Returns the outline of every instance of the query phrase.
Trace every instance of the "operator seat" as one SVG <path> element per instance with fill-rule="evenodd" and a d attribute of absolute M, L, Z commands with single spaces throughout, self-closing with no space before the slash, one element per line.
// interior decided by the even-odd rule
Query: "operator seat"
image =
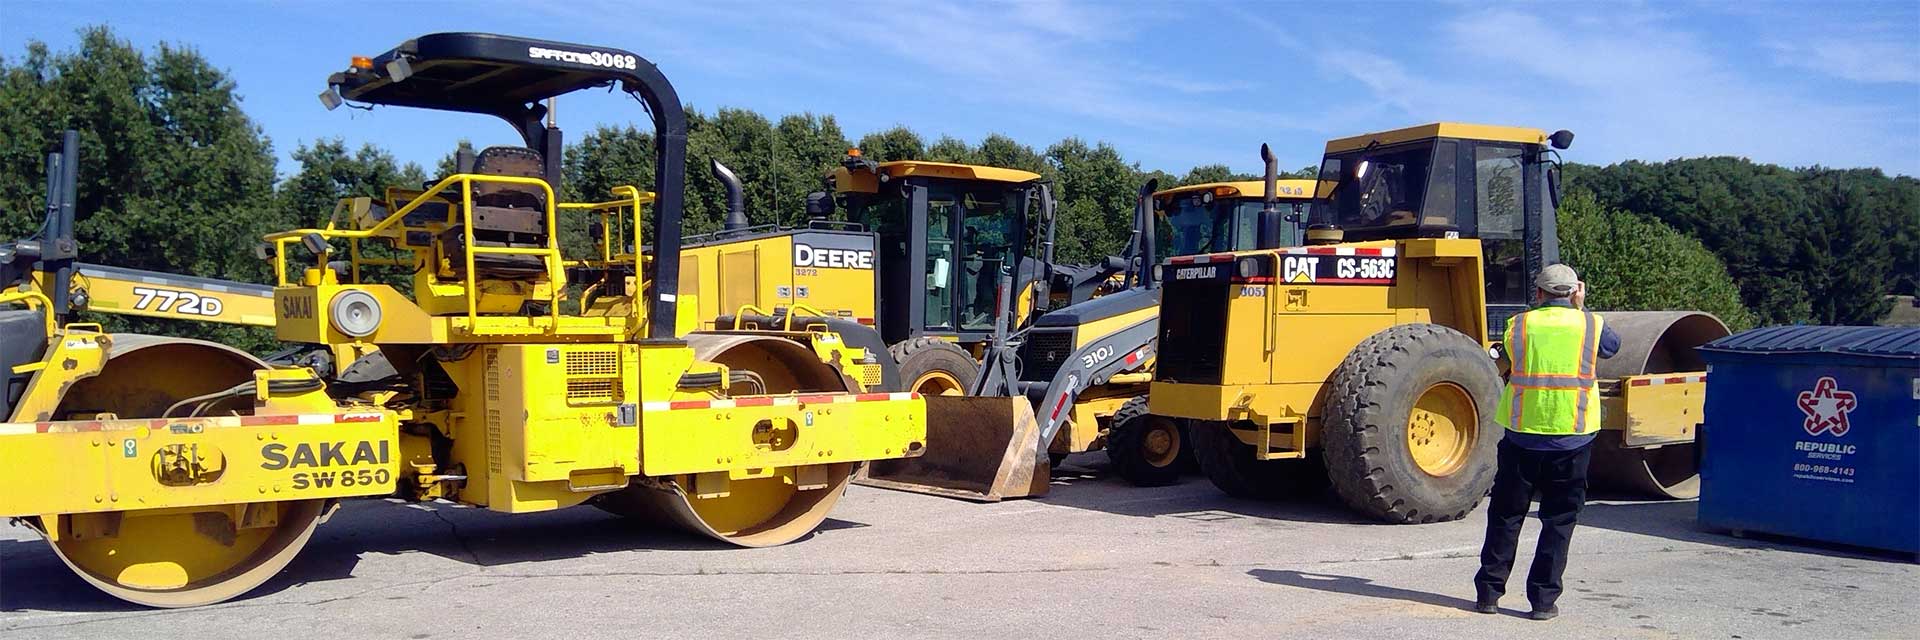
<path fill-rule="evenodd" d="M 549 231 L 545 228 L 545 191 L 533 185 L 477 182 L 473 184 L 473 209 L 471 217 L 476 244 L 486 247 L 540 248 L 545 246 Z M 543 177 L 543 156 L 538 152 L 525 147 L 493 146 L 481 151 L 476 157 L 474 174 L 539 178 Z M 502 280 L 534 280 L 546 274 L 545 266 L 540 256 L 478 253 L 473 256 L 478 278 Z M 440 233 L 439 243 L 455 277 L 464 278 L 466 249 L 464 225 L 455 225 Z"/>

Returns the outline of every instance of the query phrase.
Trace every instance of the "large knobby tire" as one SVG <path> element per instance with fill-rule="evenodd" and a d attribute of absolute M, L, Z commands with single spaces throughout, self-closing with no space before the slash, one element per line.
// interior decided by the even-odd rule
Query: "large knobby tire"
<path fill-rule="evenodd" d="M 1162 486 L 1177 483 L 1184 468 L 1192 459 L 1191 446 L 1179 422 L 1170 418 L 1148 414 L 1146 396 L 1130 399 L 1112 416 L 1105 451 L 1116 473 L 1137 486 Z"/>
<path fill-rule="evenodd" d="M 907 390 L 929 395 L 965 395 L 971 388 L 977 376 L 980 365 L 968 352 L 951 342 L 933 337 L 918 337 L 894 345 L 888 349 L 899 367 L 901 383 Z"/>
<path fill-rule="evenodd" d="M 1494 364 L 1478 342 L 1452 329 L 1432 324 L 1399 325 L 1371 336 L 1355 348 L 1335 372 L 1329 390 L 1320 438 L 1331 485 L 1344 503 L 1366 515 L 1389 523 L 1420 523 L 1453 520 L 1466 516 L 1489 491 L 1495 474 L 1497 444 L 1503 434 L 1493 418 L 1502 384 Z"/>
<path fill-rule="evenodd" d="M 1325 475 L 1316 456 L 1310 452 L 1306 459 L 1257 460 L 1254 447 L 1243 442 L 1223 422 L 1194 421 L 1188 425 L 1187 434 L 1198 467 L 1211 483 L 1230 496 L 1253 499 L 1272 499 L 1284 496 L 1309 496 L 1325 488 Z"/>

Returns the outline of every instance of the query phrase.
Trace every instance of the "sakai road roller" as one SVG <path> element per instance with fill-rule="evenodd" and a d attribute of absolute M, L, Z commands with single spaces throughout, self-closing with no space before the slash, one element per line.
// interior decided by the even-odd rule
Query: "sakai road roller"
<path fill-rule="evenodd" d="M 1528 308 L 1534 274 L 1559 259 L 1553 219 L 1558 187 L 1557 150 L 1569 147 L 1573 134 L 1522 128 L 1440 123 L 1329 141 L 1318 182 L 1325 201 L 1311 214 L 1304 246 L 1281 246 L 1287 219 L 1271 208 L 1260 213 L 1258 249 L 1171 258 L 1162 264 L 1164 309 L 1159 328 L 1160 359 L 1150 389 L 1150 414 L 1188 420 L 1200 468 L 1215 485 L 1234 496 L 1269 496 L 1329 483 L 1346 505 L 1388 523 L 1459 519 L 1473 509 L 1491 486 L 1501 429 L 1492 419 L 1502 382 L 1494 353 L 1506 319 Z M 1598 365 L 1605 426 L 1594 461 L 1595 480 L 1672 497 L 1688 497 L 1698 490 L 1693 437 L 1703 403 L 1704 367 L 1691 348 L 1728 333 L 1717 318 L 1698 312 L 1609 312 L 1602 315 L 1625 339 L 1620 354 Z M 1277 168 L 1263 147 L 1270 177 Z"/>
<path fill-rule="evenodd" d="M 925 405 L 910 393 L 863 392 L 876 356 L 830 330 L 682 331 L 691 323 L 680 250 L 686 127 L 680 101 L 668 80 L 646 59 L 617 49 L 484 34 L 446 33 L 423 36 L 330 76 L 323 103 L 410 107 L 497 115 L 516 127 L 527 145 L 480 151 L 471 170 L 355 202 L 327 226 L 269 234 L 261 252 L 276 268 L 273 310 L 278 337 L 299 344 L 368 344 L 378 350 L 330 376 L 305 367 L 273 367 L 237 349 L 193 340 L 101 333 L 96 325 L 64 324 L 54 299 L 33 291 L 0 294 L 28 308 L 0 311 L 9 389 L 0 439 L 0 513 L 39 531 L 77 575 L 113 596 L 156 607 L 193 606 L 239 596 L 284 568 L 340 498 L 371 496 L 450 500 L 515 514 L 589 503 L 618 514 L 660 518 L 737 546 L 774 545 L 800 538 L 821 522 L 862 462 L 917 455 L 925 449 Z M 559 198 L 561 132 L 542 123 L 543 99 L 598 86 L 615 88 L 645 103 L 654 123 L 657 160 L 653 192 L 622 186 L 603 201 L 564 202 Z M 563 256 L 558 219 L 572 214 L 609 224 L 600 256 Z M 384 267 L 408 278 L 400 287 L 368 281 Z"/>

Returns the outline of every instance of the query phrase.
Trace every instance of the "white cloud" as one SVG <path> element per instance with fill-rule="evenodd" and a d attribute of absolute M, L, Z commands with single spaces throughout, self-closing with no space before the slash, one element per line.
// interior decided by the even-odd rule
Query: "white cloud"
<path fill-rule="evenodd" d="M 1680 28 L 1669 17 L 1611 6 L 1604 11 L 1557 15 L 1551 21 L 1525 10 L 1505 8 L 1466 11 L 1436 24 L 1431 45 L 1323 48 L 1321 66 L 1347 76 L 1397 112 L 1382 119 L 1386 127 L 1411 121 L 1462 120 L 1571 129 L 1582 134 L 1571 158 L 1595 163 L 1635 158 L 1655 160 L 1706 155 L 1740 155 L 1778 164 L 1878 165 L 1897 172 L 1915 173 L 1920 167 L 1920 135 L 1915 135 L 1915 101 L 1846 101 L 1806 90 L 1804 81 L 1755 73 L 1726 42 L 1708 42 L 1703 34 Z M 1571 10 L 1556 4 L 1557 14 Z"/>
<path fill-rule="evenodd" d="M 1910 38 L 1903 41 L 1840 39 L 1828 39 L 1805 42 L 1776 42 L 1770 45 L 1776 53 L 1775 61 L 1781 65 L 1829 75 L 1854 82 L 1869 83 L 1920 83 L 1920 45 Z"/>

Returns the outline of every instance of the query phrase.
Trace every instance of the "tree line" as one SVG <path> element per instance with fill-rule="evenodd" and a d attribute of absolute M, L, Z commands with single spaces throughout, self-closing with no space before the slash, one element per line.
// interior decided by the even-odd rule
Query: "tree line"
<path fill-rule="evenodd" d="M 28 236 L 39 227 L 44 202 L 44 154 L 61 128 L 82 132 L 78 231 L 87 261 L 263 283 L 270 274 L 250 250 L 265 231 L 320 224 L 343 196 L 378 195 L 388 185 L 409 185 L 452 172 L 452 151 L 430 171 L 369 144 L 353 150 L 336 138 L 297 146 L 293 171 L 279 180 L 271 139 L 244 113 L 235 82 L 190 47 L 163 44 L 145 53 L 101 26 L 84 30 L 76 50 L 55 52 L 34 41 L 20 57 L 0 58 L 0 239 Z M 1716 312 L 1737 326 L 1791 322 L 1870 323 L 1886 312 L 1888 293 L 1913 294 L 1920 269 L 1920 182 L 1874 170 L 1790 169 L 1733 158 L 1701 158 L 1657 163 L 1627 162 L 1603 167 L 1569 165 L 1561 235 L 1566 258 L 1596 283 L 1596 305 L 1618 308 L 1698 308 Z M 930 140 L 902 125 L 850 139 L 832 115 L 799 113 L 773 119 L 746 109 L 689 107 L 686 234 L 718 230 L 725 214 L 724 190 L 706 168 L 716 158 L 741 175 L 754 224 L 803 222 L 805 198 L 854 146 L 875 160 L 921 159 L 1000 166 L 1037 172 L 1055 185 L 1060 260 L 1083 264 L 1120 251 L 1128 237 L 1135 191 L 1147 178 L 1163 186 L 1256 177 L 1210 163 L 1177 174 L 1141 167 L 1110 144 L 1071 137 L 1040 148 L 994 133 L 975 144 L 946 135 Z M 598 126 L 582 133 L 565 149 L 563 194 L 572 199 L 595 200 L 616 184 L 652 184 L 652 134 L 631 126 Z M 200 336 L 258 347 L 269 343 L 265 332 L 130 319 L 109 319 L 119 328 Z M 1312 176 L 1311 165 L 1288 175 Z"/>

